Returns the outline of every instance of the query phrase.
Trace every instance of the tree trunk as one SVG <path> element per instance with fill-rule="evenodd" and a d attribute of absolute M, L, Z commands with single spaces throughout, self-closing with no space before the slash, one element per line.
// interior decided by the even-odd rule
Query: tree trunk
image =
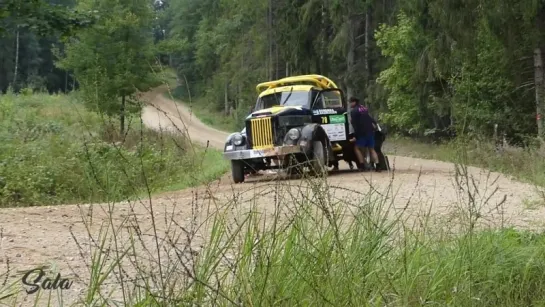
<path fill-rule="evenodd" d="M 18 74 L 19 53 L 19 30 L 17 30 L 16 35 L 16 49 L 15 62 L 14 75 L 13 82 L 13 86 L 16 87 L 16 85 Z"/>
<path fill-rule="evenodd" d="M 224 90 L 224 113 L 225 115 L 229 115 L 229 109 L 228 92 L 228 85 L 227 81 L 225 81 Z"/>
<path fill-rule="evenodd" d="M 345 80 L 347 91 L 347 96 L 350 97 L 355 95 L 353 86 L 354 86 L 353 80 L 355 69 L 355 58 L 357 45 L 356 38 L 357 31 L 358 25 L 358 21 L 355 20 L 354 17 L 350 17 L 348 21 L 348 38 L 349 44 L 347 54 L 347 72 L 345 76 Z"/>
<path fill-rule="evenodd" d="M 279 77 L 279 53 L 278 46 L 275 39 L 275 71 L 276 79 L 279 79 L 280 75 Z"/>
<path fill-rule="evenodd" d="M 122 98 L 120 112 L 120 135 L 121 137 L 124 135 L 125 131 L 125 103 L 126 103 L 125 99 L 125 95 L 123 95 Z"/>
<path fill-rule="evenodd" d="M 365 19 L 364 40 L 364 50 L 365 48 L 364 59 L 365 70 L 364 74 L 365 86 L 366 87 L 365 91 L 367 92 L 369 85 L 371 73 L 370 68 L 370 54 L 369 56 L 370 48 L 370 41 L 369 34 L 371 30 L 370 28 L 371 8 L 367 7 Z"/>
<path fill-rule="evenodd" d="M 321 6 L 321 41 L 320 62 L 319 71 L 318 69 L 319 74 L 325 74 L 324 70 L 324 66 L 326 49 L 326 41 L 325 43 L 326 30 L 325 17 L 326 19 L 325 5 L 324 1 Z"/>
<path fill-rule="evenodd" d="M 345 79 L 347 99 L 350 99 L 354 94 L 353 82 L 352 81 L 355 62 L 356 43 L 355 36 L 355 29 L 354 22 L 351 17 L 348 21 L 348 35 L 349 45 L 347 55 L 347 73 Z M 349 133 L 353 133 L 354 129 L 351 122 L 351 118 L 350 114 L 351 110 L 350 103 L 348 102 L 347 106 L 349 126 Z"/>
<path fill-rule="evenodd" d="M 273 68 L 272 61 L 272 39 L 273 35 L 272 22 L 272 0 L 269 0 L 268 15 L 268 51 L 269 55 L 268 60 L 268 80 L 272 80 L 273 72 L 272 73 Z"/>
<path fill-rule="evenodd" d="M 544 118 L 543 118 L 545 107 L 545 94 L 544 96 L 545 88 L 544 75 L 543 66 L 542 49 L 538 47 L 534 51 L 535 82 L 536 104 L 536 121 L 538 133 L 538 138 L 544 139 Z"/>

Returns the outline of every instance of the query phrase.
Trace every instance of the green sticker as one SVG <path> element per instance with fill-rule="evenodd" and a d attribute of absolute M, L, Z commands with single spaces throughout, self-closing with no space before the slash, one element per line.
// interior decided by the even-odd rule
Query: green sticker
<path fill-rule="evenodd" d="M 345 123 L 345 116 L 343 115 L 332 115 L 328 117 L 331 124 L 344 123 Z"/>

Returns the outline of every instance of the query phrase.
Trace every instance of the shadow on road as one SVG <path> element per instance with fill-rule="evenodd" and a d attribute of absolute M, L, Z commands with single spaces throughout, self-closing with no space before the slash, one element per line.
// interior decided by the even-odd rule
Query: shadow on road
<path fill-rule="evenodd" d="M 309 175 L 307 170 L 304 175 L 297 174 L 289 175 L 281 171 L 277 173 L 271 174 L 250 175 L 245 179 L 245 183 L 261 183 L 275 181 L 297 181 L 308 178 L 316 178 Z M 378 173 L 369 171 L 361 172 L 357 170 L 343 169 L 335 171 L 328 171 L 328 178 L 345 175 L 364 175 L 368 174 L 373 173 L 373 176 L 378 175 L 388 175 L 388 171 L 383 171 Z"/>

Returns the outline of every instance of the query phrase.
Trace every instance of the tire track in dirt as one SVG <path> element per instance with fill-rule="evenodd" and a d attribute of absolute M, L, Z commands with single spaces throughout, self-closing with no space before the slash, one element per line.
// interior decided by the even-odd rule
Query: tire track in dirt
<path fill-rule="evenodd" d="M 148 258 L 152 261 L 162 254 L 162 261 L 173 265 L 177 260 L 169 255 L 173 252 L 163 240 L 178 235 L 181 226 L 188 227 L 194 223 L 191 216 L 199 216 L 202 220 L 220 207 L 240 212 L 255 204 L 266 213 L 272 211 L 278 198 L 284 197 L 283 206 L 288 206 L 291 195 L 309 193 L 305 188 L 309 184 L 299 179 L 289 179 L 274 181 L 274 176 L 261 176 L 249 179 L 245 184 L 232 185 L 229 173 L 220 179 L 204 186 L 154 196 L 152 201 L 144 199 L 113 204 L 92 204 L 0 209 L 0 225 L 2 236 L 0 243 L 0 274 L 9 270 L 10 281 L 20 281 L 21 272 L 43 265 L 57 266 L 63 277 L 73 278 L 74 282 L 72 288 L 63 292 L 64 304 L 73 302 L 86 291 L 89 278 L 88 263 L 92 252 L 90 248 L 93 244 L 89 234 L 96 240 L 102 227 L 119 230 L 118 244 L 130 241 L 129 234 L 138 228 L 142 253 L 139 258 Z M 353 203 L 362 197 L 352 189 L 365 194 L 374 191 L 379 194 L 389 190 L 393 191 L 389 197 L 394 210 L 403 210 L 407 216 L 418 216 L 428 211 L 447 220 L 454 214 L 461 214 L 456 210 L 457 204 L 467 202 L 467 193 L 461 192 L 454 181 L 454 166 L 449 163 L 390 155 L 390 160 L 394 169 L 394 173 L 362 173 L 348 172 L 347 164 L 341 163 L 341 172 L 328 176 L 329 193 L 336 199 Z M 516 227 L 542 228 L 545 215 L 545 208 L 527 209 L 526 204 L 541 197 L 534 186 L 513 180 L 504 175 L 470 167 L 469 172 L 474 178 L 481 194 L 477 196 L 477 201 L 489 200 L 483 206 L 483 217 L 493 224 L 505 223 Z M 221 150 L 227 133 L 208 127 L 191 114 L 190 109 L 163 96 L 164 86 L 143 95 L 150 104 L 143 109 L 142 120 L 149 128 L 166 129 L 188 133 L 192 140 Z M 206 228 L 190 243 L 198 247 L 203 244 Z M 23 307 L 35 299 L 35 294 L 28 295 L 22 292 Z M 118 280 L 108 279 L 109 289 L 118 288 Z M 505 199 L 501 212 L 495 207 Z M 133 268 L 127 275 L 134 277 L 137 270 Z M 235 207 L 231 202 L 235 196 L 238 200 Z M 117 291 L 115 297 L 122 298 L 121 294 Z M 489 197 L 496 188 L 496 193 Z"/>

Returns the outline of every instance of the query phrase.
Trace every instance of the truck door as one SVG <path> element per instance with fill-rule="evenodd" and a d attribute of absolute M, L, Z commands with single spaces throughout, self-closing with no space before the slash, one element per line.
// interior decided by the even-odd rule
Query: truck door
<path fill-rule="evenodd" d="M 347 110 L 346 106 L 347 106 L 342 90 L 338 89 L 326 89 L 318 92 L 312 104 L 313 122 L 321 125 L 328 135 L 331 142 L 338 142 L 347 140 L 349 132 L 349 126 Z"/>

